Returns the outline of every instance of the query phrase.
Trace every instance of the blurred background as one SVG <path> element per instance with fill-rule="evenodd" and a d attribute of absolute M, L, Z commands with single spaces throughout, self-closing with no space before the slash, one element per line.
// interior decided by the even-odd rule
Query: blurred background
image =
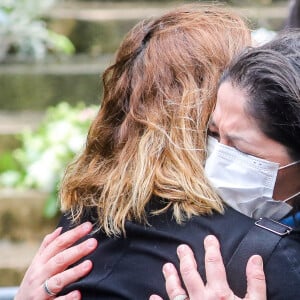
<path fill-rule="evenodd" d="M 43 236 L 54 228 L 59 218 L 57 196 L 58 185 L 66 165 L 83 146 L 89 125 L 96 113 L 101 99 L 101 74 L 111 61 L 117 48 L 125 33 L 141 19 L 161 14 L 171 8 L 191 1 L 179 1 L 161 0 L 156 2 L 135 0 L 127 1 L 83 0 L 79 1 L 65 0 L 0 0 L 0 287 L 17 286 L 40 243 Z M 299 25 L 299 1 L 261 0 L 227 0 L 222 2 L 237 11 L 247 19 L 252 30 L 254 39 L 260 43 L 272 38 L 277 32 L 287 26 L 295 27 Z"/>

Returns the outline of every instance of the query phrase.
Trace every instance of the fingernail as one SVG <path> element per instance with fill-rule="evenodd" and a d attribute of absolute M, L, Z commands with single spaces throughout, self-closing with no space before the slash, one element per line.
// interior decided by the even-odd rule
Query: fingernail
<path fill-rule="evenodd" d="M 60 233 L 62 229 L 62 227 L 58 227 L 54 232 L 58 234 L 60 234 Z"/>
<path fill-rule="evenodd" d="M 162 270 L 164 275 L 165 276 L 167 276 L 173 269 L 173 265 L 171 263 L 167 263 L 165 264 L 164 265 Z"/>
<path fill-rule="evenodd" d="M 86 260 L 88 261 L 84 261 L 82 266 L 84 270 L 86 270 L 90 268 L 92 263 L 90 260 Z"/>
<path fill-rule="evenodd" d="M 177 255 L 180 257 L 185 254 L 188 249 L 186 245 L 182 244 L 184 245 L 181 245 L 177 247 Z"/>
<path fill-rule="evenodd" d="M 81 296 L 79 291 L 73 291 L 70 295 L 73 300 L 80 300 L 80 296 Z"/>
<path fill-rule="evenodd" d="M 213 235 L 209 235 L 205 237 L 205 241 L 210 242 L 214 242 L 216 239 L 217 238 Z"/>
<path fill-rule="evenodd" d="M 83 228 L 85 231 L 89 231 L 91 229 L 92 225 L 90 222 L 87 222 L 83 223 Z"/>
<path fill-rule="evenodd" d="M 253 264 L 258 265 L 256 266 L 260 266 L 263 265 L 263 261 L 261 257 L 261 256 L 256 255 L 252 257 L 252 260 Z"/>
<path fill-rule="evenodd" d="M 218 244 L 217 243 L 217 238 L 213 235 L 209 235 L 205 237 L 204 242 L 204 246 L 209 246 Z"/>
<path fill-rule="evenodd" d="M 97 243 L 97 242 L 94 238 L 90 238 L 87 242 L 87 246 L 90 248 L 95 248 L 95 247 Z"/>

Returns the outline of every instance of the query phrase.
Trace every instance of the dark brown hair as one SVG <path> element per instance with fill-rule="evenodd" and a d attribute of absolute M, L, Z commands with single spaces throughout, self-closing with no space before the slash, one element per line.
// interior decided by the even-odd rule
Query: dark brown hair
<path fill-rule="evenodd" d="M 247 111 L 257 122 L 260 128 L 265 135 L 285 146 L 290 156 L 293 160 L 300 160 L 300 50 L 300 30 L 293 30 L 287 30 L 283 32 L 270 42 L 260 47 L 250 48 L 241 53 L 230 65 L 221 78 L 220 82 L 229 81 L 234 85 L 242 89 L 246 94 L 249 99 L 247 103 Z"/>

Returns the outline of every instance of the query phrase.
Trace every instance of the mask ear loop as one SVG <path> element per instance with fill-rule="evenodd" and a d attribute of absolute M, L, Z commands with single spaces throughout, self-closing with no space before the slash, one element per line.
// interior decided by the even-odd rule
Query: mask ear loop
<path fill-rule="evenodd" d="M 296 160 L 298 161 L 295 161 L 279 168 L 278 170 L 281 170 L 297 164 L 300 163 L 300 160 Z M 298 196 L 299 194 L 300 196 L 300 191 L 288 197 L 288 198 L 280 201 L 285 202 L 286 202 Z"/>
<path fill-rule="evenodd" d="M 278 168 L 280 169 L 277 170 L 281 170 L 289 167 L 297 164 L 300 163 L 300 160 L 298 160 L 293 162 L 292 162 L 284 166 Z"/>
<path fill-rule="evenodd" d="M 292 195 L 286 199 L 285 200 L 281 200 L 282 202 L 286 202 L 298 196 L 299 194 L 300 196 L 300 191 Z"/>

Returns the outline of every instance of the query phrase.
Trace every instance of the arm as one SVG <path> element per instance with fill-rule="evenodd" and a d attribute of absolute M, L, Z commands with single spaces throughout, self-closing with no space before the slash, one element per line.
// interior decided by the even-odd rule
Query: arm
<path fill-rule="evenodd" d="M 48 287 L 53 293 L 57 294 L 67 285 L 88 274 L 92 268 L 92 261 L 86 260 L 74 267 L 67 269 L 69 266 L 90 253 L 97 247 L 97 242 L 93 237 L 75 246 L 72 246 L 75 242 L 89 233 L 92 229 L 92 224 L 87 222 L 80 225 L 75 228 L 60 235 L 62 228 L 58 228 L 53 232 L 45 237 L 39 249 L 27 271 L 21 283 L 15 299 L 17 300 L 40 299 L 38 300 L 51 299 L 63 300 L 74 299 L 81 299 L 80 291 L 73 291 L 65 296 L 54 298 L 50 296 L 46 293 L 44 285 L 46 280 Z"/>
<path fill-rule="evenodd" d="M 182 245 L 178 247 L 178 254 L 180 261 L 180 272 L 187 290 L 187 293 L 183 288 L 176 269 L 171 263 L 164 264 L 163 271 L 166 281 L 166 288 L 170 299 L 186 299 L 195 300 L 199 299 L 206 300 L 220 299 L 227 300 L 242 300 L 234 295 L 227 282 L 225 269 L 220 251 L 220 247 L 217 239 L 213 236 L 207 236 L 204 241 L 205 253 L 205 264 L 207 281 L 206 286 L 197 270 L 197 265 L 192 250 L 186 245 Z M 251 300 L 266 300 L 266 289 L 265 278 L 263 270 L 262 260 L 260 256 L 254 255 L 249 259 L 246 270 L 248 286 L 246 295 L 244 299 Z M 149 300 L 162 300 L 162 298 L 156 295 L 152 295 Z M 180 298 L 179 295 L 185 295 Z"/>

